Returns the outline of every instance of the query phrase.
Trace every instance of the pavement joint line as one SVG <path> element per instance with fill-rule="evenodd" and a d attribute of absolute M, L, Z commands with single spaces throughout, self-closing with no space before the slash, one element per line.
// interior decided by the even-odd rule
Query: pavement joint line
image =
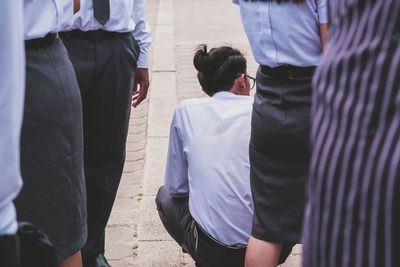
<path fill-rule="evenodd" d="M 155 71 L 151 71 L 154 73 L 176 73 L 176 70 L 153 70 Z"/>
<path fill-rule="evenodd" d="M 170 239 L 172 240 L 161 240 L 155 239 L 157 240 L 141 240 L 139 241 L 144 243 L 145 242 L 170 242 L 174 240 Z"/>

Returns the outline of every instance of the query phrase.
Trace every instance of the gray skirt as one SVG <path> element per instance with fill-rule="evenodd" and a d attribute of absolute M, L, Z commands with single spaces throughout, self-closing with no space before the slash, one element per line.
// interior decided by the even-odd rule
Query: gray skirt
<path fill-rule="evenodd" d="M 309 158 L 310 107 L 311 103 L 311 76 L 288 78 L 272 76 L 259 68 L 257 75 L 257 90 L 254 101 L 251 126 L 250 155 L 250 170 L 251 186 L 254 204 L 254 212 L 252 234 L 255 238 L 270 242 L 297 243 L 300 239 L 305 198 L 305 181 L 308 172 Z"/>
<path fill-rule="evenodd" d="M 23 188 L 15 202 L 19 221 L 28 221 L 47 234 L 56 248 L 57 260 L 60 261 L 72 255 L 83 247 L 86 241 L 87 232 L 86 225 L 86 194 L 83 169 L 83 141 L 81 97 L 74 71 L 66 50 L 60 39 L 47 47 L 34 49 L 26 49 L 26 90 L 24 114 L 21 136 L 21 171 L 24 183 Z"/>

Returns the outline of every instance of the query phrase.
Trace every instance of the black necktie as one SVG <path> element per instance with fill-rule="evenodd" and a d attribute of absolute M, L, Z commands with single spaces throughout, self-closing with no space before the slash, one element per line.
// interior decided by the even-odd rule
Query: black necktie
<path fill-rule="evenodd" d="M 110 14 L 110 7 L 109 0 L 93 0 L 94 17 L 103 25 L 109 20 Z"/>

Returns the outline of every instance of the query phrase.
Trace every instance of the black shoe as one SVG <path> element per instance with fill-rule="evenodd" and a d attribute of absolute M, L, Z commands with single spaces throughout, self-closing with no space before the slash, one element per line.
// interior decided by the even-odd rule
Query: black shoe
<path fill-rule="evenodd" d="M 111 267 L 107 261 L 104 255 L 104 253 L 101 253 L 91 258 L 83 260 L 83 267 Z"/>

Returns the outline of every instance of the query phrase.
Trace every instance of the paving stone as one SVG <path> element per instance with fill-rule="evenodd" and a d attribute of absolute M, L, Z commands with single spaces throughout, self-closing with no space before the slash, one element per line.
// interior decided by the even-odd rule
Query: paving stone
<path fill-rule="evenodd" d="M 146 146 L 146 142 L 128 142 L 126 146 L 126 151 L 129 152 L 134 152 L 142 150 L 144 150 Z"/>
<path fill-rule="evenodd" d="M 163 71 L 159 73 L 155 73 L 153 77 L 153 90 L 150 95 L 151 99 L 149 107 L 149 117 L 148 136 L 153 137 L 168 136 L 169 132 L 170 124 L 172 117 L 176 104 L 176 77 L 175 73 L 171 72 L 164 73 Z"/>
<path fill-rule="evenodd" d="M 162 42 L 155 43 L 154 48 L 154 56 L 158 59 L 154 63 L 153 67 L 153 71 L 175 71 L 175 53 L 165 53 L 173 48 L 173 43 L 174 29 L 172 25 L 158 25 L 155 31 L 154 35 L 157 40 L 164 40 Z M 168 0 L 162 0 L 165 1 L 170 1 Z"/>
<path fill-rule="evenodd" d="M 164 266 L 167 267 L 171 266 L 172 267 L 180 267 L 181 249 L 174 241 L 162 241 L 152 242 L 144 241 L 139 243 L 138 252 L 138 262 L 140 266 L 147 267 L 147 266 L 156 267 Z"/>
<path fill-rule="evenodd" d="M 108 260 L 109 264 L 113 267 L 132 267 L 132 265 L 130 263 L 126 262 L 123 260 Z"/>
<path fill-rule="evenodd" d="M 131 196 L 133 197 L 118 197 L 118 195 L 114 203 L 114 207 L 118 209 L 119 210 L 129 210 L 136 209 L 140 207 L 140 201 L 137 200 L 137 197 Z"/>
<path fill-rule="evenodd" d="M 122 174 L 122 178 L 121 181 L 120 186 L 125 185 L 137 185 L 142 186 L 142 184 L 143 174 L 137 174 L 133 172 L 126 172 Z"/>
<path fill-rule="evenodd" d="M 123 210 L 115 209 L 118 207 L 114 208 L 111 214 L 109 221 L 107 225 L 107 229 L 110 228 L 122 226 L 120 227 L 130 227 L 135 231 L 137 231 L 137 225 L 139 222 L 141 217 L 140 216 L 140 212 L 139 208 L 133 208 L 130 210 Z"/>
<path fill-rule="evenodd" d="M 159 217 L 155 202 L 155 196 L 151 196 L 149 197 L 144 197 L 141 207 L 141 214 L 142 220 L 138 226 L 138 231 L 140 234 L 139 240 L 142 241 L 154 241 L 154 240 L 158 241 L 162 240 L 167 241 L 171 241 L 172 239 L 165 229 Z"/>
<path fill-rule="evenodd" d="M 302 245 L 298 244 L 299 245 L 295 245 L 292 250 L 291 254 L 294 255 L 301 255 L 302 251 Z"/>
<path fill-rule="evenodd" d="M 278 266 L 282 267 L 301 267 L 301 255 L 290 255 L 287 259 L 285 263 L 281 265 Z"/>
<path fill-rule="evenodd" d="M 131 227 L 109 227 L 108 230 L 106 238 L 107 238 L 108 242 L 114 243 L 116 242 L 120 243 L 123 242 L 127 242 L 131 239 L 133 235 L 136 230 Z"/>
<path fill-rule="evenodd" d="M 116 243 L 110 242 L 108 239 L 106 249 L 106 255 L 107 259 L 114 260 L 118 260 L 131 256 L 133 251 L 132 250 L 131 246 L 130 246 L 127 244 L 120 243 Z"/>
<path fill-rule="evenodd" d="M 130 152 L 132 151 L 127 151 L 126 154 L 126 160 L 124 161 L 128 162 L 142 160 L 144 160 L 145 156 L 145 152 L 144 149 L 140 151 Z"/>
<path fill-rule="evenodd" d="M 132 197 L 136 198 L 141 196 L 140 195 L 143 193 L 143 189 L 142 186 L 138 186 L 137 184 L 120 184 L 117 194 L 118 197 L 125 197 L 129 198 Z"/>
<path fill-rule="evenodd" d="M 160 219 L 156 218 L 157 220 L 154 219 L 150 220 L 146 220 L 144 224 L 140 224 L 138 227 L 138 230 L 141 234 L 139 240 L 142 241 L 170 241 L 172 240 L 170 236 L 163 226 L 162 221 L 161 223 Z"/>
<path fill-rule="evenodd" d="M 144 160 L 139 160 L 132 162 L 126 161 L 124 167 L 124 172 L 133 172 L 138 171 L 143 169 Z"/>
<path fill-rule="evenodd" d="M 181 265 L 182 265 L 186 267 L 195 267 L 195 263 L 191 256 L 189 255 L 191 254 L 183 253 L 182 252 L 182 256 Z"/>
<path fill-rule="evenodd" d="M 128 133 L 127 139 L 127 143 L 136 142 L 140 142 L 144 140 L 145 140 L 146 134 L 147 133 L 133 134 Z"/>
<path fill-rule="evenodd" d="M 157 192 L 159 187 L 163 184 L 165 168 L 166 164 L 166 156 L 168 148 L 168 138 L 153 138 L 148 142 L 146 156 L 147 157 L 145 169 L 146 170 L 145 175 L 143 187 L 145 196 L 155 196 Z"/>
<path fill-rule="evenodd" d="M 144 124 L 147 125 L 147 114 L 146 112 L 145 116 L 139 118 L 131 119 L 131 123 L 130 125 L 134 127 L 135 126 Z"/>
<path fill-rule="evenodd" d="M 133 134 L 131 133 L 135 134 L 139 134 L 144 133 L 145 135 L 147 127 L 146 123 L 141 125 L 133 126 L 129 127 L 128 133 Z"/>

